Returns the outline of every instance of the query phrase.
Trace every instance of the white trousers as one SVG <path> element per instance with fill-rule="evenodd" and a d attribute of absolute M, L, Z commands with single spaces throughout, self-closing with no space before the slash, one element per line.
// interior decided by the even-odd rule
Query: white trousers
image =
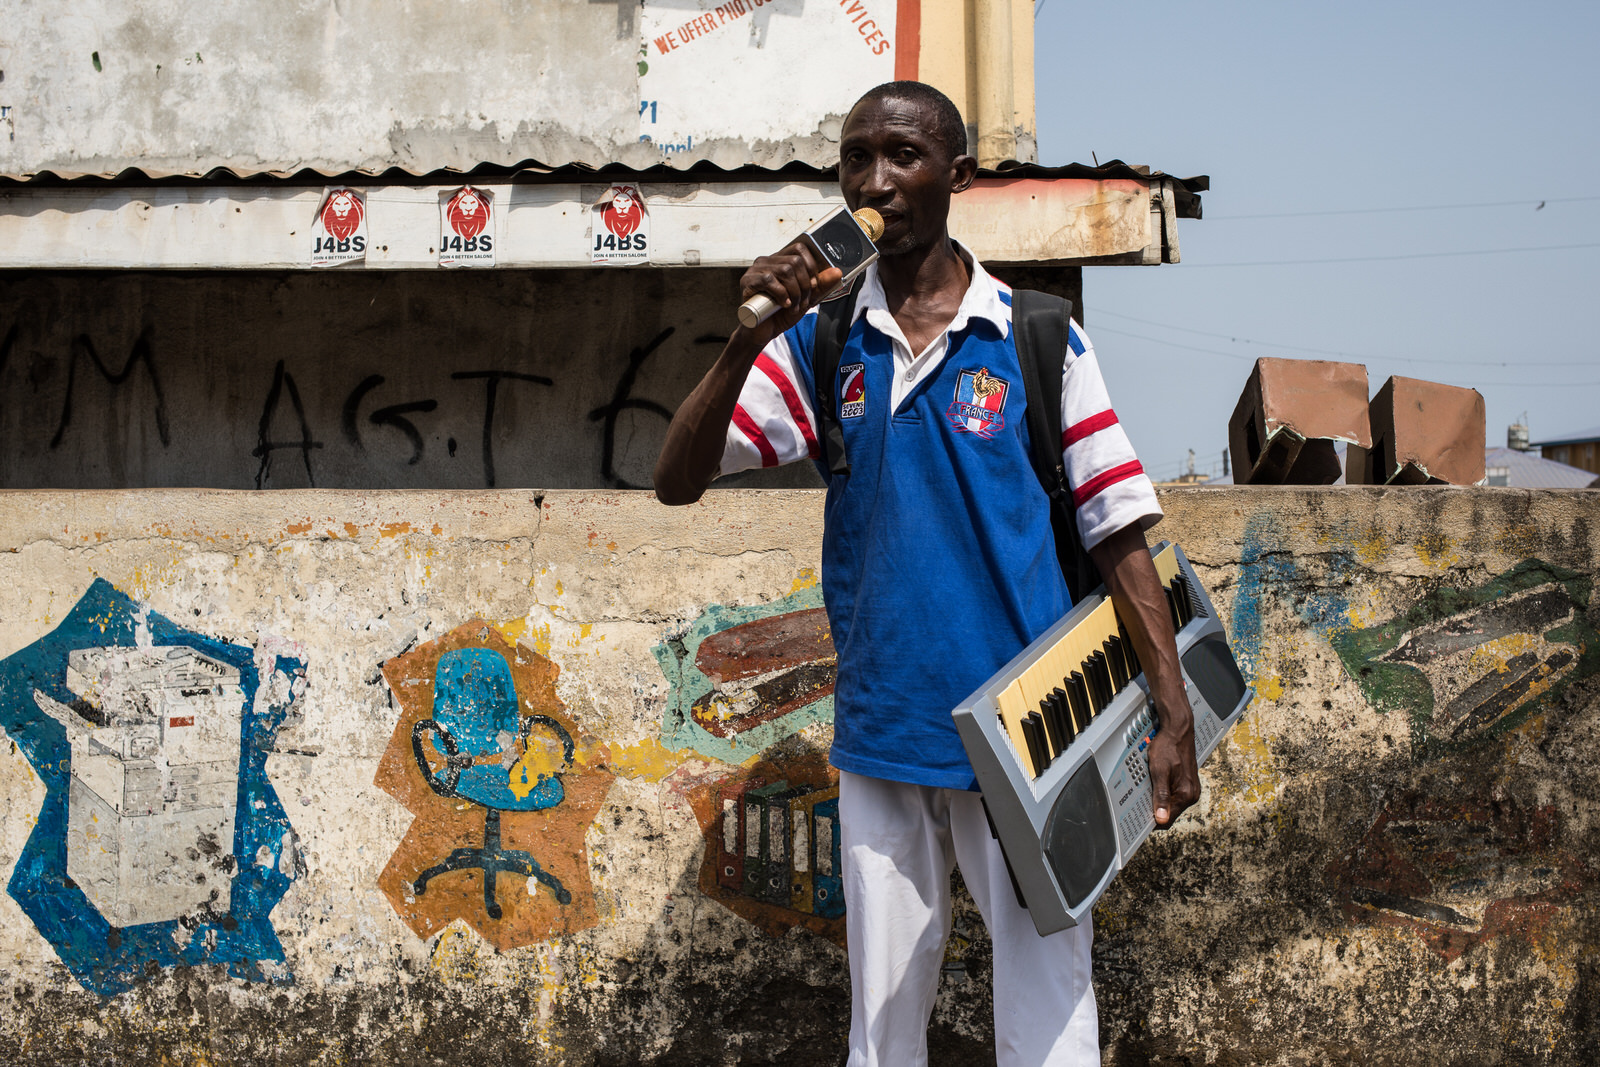
<path fill-rule="evenodd" d="M 1016 898 L 999 844 L 991 835 L 979 793 L 907 784 L 840 772 L 840 820 L 852 1004 L 849 1067 L 923 1067 L 927 1061 L 926 1031 L 934 1004 L 951 919 L 950 874 L 957 861 L 993 942 L 996 1055 L 998 1067 L 1082 1067 L 1100 1064 L 1097 1017 L 1091 982 L 1092 926 L 1088 923 L 1041 938 Z"/>

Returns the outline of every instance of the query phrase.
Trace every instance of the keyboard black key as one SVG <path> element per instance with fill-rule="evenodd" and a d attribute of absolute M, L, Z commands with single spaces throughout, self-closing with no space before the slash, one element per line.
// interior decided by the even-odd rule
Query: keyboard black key
<path fill-rule="evenodd" d="M 1089 699 L 1087 684 L 1083 674 L 1074 670 L 1068 680 L 1069 684 L 1067 690 L 1074 720 L 1075 732 L 1080 734 L 1088 725 L 1093 712 Z"/>
<path fill-rule="evenodd" d="M 1129 679 L 1137 677 L 1142 673 L 1142 668 L 1139 662 L 1135 648 L 1124 625 L 1119 618 L 1118 623 L 1118 633 L 1122 643 L 1122 647 L 1128 664 Z"/>
<path fill-rule="evenodd" d="M 1096 714 L 1102 712 L 1111 701 L 1114 692 L 1112 688 L 1110 676 L 1106 664 L 1106 658 L 1104 652 L 1096 651 L 1089 656 L 1087 663 L 1090 675 L 1093 679 L 1099 691 L 1099 701 L 1096 707 Z"/>
<path fill-rule="evenodd" d="M 1043 727 L 1038 712 L 1031 712 L 1020 724 L 1029 753 L 1036 771 L 1042 773 L 1049 765 L 1050 759 L 1043 734 Z"/>
<path fill-rule="evenodd" d="M 1099 714 L 1104 704 L 1104 697 L 1099 686 L 1098 676 L 1095 670 L 1092 655 L 1081 663 L 1081 668 L 1085 681 L 1090 710 L 1092 717 Z"/>
<path fill-rule="evenodd" d="M 1178 610 L 1176 597 L 1174 596 L 1172 588 L 1169 586 L 1164 588 L 1164 590 L 1169 608 L 1169 612 L 1175 632 L 1181 630 L 1183 625 Z"/>
<path fill-rule="evenodd" d="M 1063 735 L 1051 701 L 1048 695 L 1039 702 L 1039 714 L 1052 758 L 1059 756 L 1066 746 L 1066 739 Z"/>
<path fill-rule="evenodd" d="M 1180 604 L 1180 612 L 1186 625 L 1194 619 L 1193 604 L 1189 582 L 1184 575 L 1179 574 L 1176 578 L 1178 596 Z"/>
<path fill-rule="evenodd" d="M 1112 682 L 1115 690 L 1119 692 L 1125 687 L 1129 679 L 1125 662 L 1123 658 L 1120 638 L 1112 636 L 1103 643 Z"/>
<path fill-rule="evenodd" d="M 1049 698 L 1053 707 L 1059 715 L 1063 735 L 1069 744 L 1075 739 L 1077 731 L 1071 708 L 1069 696 L 1063 688 L 1057 687 L 1052 692 Z"/>

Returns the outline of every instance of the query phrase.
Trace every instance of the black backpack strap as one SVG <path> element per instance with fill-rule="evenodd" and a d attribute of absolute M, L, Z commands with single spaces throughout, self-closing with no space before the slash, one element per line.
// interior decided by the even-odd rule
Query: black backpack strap
<path fill-rule="evenodd" d="M 1073 495 L 1064 470 L 1061 421 L 1062 379 L 1069 339 L 1072 301 L 1046 293 L 1020 289 L 1012 291 L 1012 326 L 1024 383 L 1026 420 L 1030 441 L 1030 455 L 1037 477 L 1052 501 L 1051 520 L 1059 563 L 1073 601 L 1079 602 L 1101 584 L 1101 576 L 1080 540 Z"/>
<path fill-rule="evenodd" d="M 849 475 L 850 471 L 835 395 L 839 363 L 852 325 L 859 287 L 842 297 L 820 304 L 813 342 L 813 372 L 819 433 L 820 462 L 833 475 Z"/>

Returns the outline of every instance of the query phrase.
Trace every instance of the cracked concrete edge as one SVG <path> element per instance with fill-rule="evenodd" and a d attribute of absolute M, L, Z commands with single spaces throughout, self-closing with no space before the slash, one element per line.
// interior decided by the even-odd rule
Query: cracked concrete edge
<path fill-rule="evenodd" d="M 523 543 L 547 558 L 610 556 L 614 565 L 669 550 L 729 558 L 749 552 L 792 551 L 803 564 L 815 559 L 820 541 L 824 490 L 711 490 L 699 503 L 678 509 L 658 505 L 646 491 L 509 489 L 501 490 L 300 490 L 269 492 L 165 488 L 128 490 L 0 490 L 0 554 L 41 542 L 72 548 L 122 541 L 161 540 L 214 552 L 299 542 L 349 541 L 367 548 L 391 538 L 494 544 Z M 1472 555 L 1474 568 L 1521 556 L 1556 530 L 1574 542 L 1593 540 L 1588 517 L 1600 502 L 1600 493 L 1587 490 L 1466 489 L 1455 487 L 1244 487 L 1160 489 L 1159 496 L 1168 517 L 1150 532 L 1151 539 L 1177 539 L 1198 565 L 1226 567 L 1239 563 L 1250 524 L 1265 514 L 1278 515 L 1271 550 L 1313 555 L 1358 548 L 1365 561 L 1400 565 L 1445 536 Z"/>
<path fill-rule="evenodd" d="M 149 540 L 184 543 L 210 551 L 299 542 L 345 541 L 368 545 L 396 537 L 491 543 L 525 542 L 551 550 L 600 548 L 620 557 L 648 549 L 677 548 L 723 556 L 816 540 L 820 537 L 822 490 L 715 490 L 698 504 L 674 509 L 656 504 L 648 492 L 601 490 L 300 490 L 269 492 L 162 488 L 127 490 L 0 490 L 0 553 L 43 542 L 70 548 Z"/>

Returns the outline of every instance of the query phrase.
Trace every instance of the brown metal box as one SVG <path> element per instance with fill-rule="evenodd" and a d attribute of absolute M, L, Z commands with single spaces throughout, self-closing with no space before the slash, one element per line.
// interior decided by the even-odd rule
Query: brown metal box
<path fill-rule="evenodd" d="M 1354 484 L 1440 484 L 1473 485 L 1485 478 L 1486 416 L 1484 400 L 1477 390 L 1396 376 L 1387 380 L 1369 405 L 1373 442 L 1369 450 L 1351 446 L 1347 456 L 1347 482 Z"/>
<path fill-rule="evenodd" d="M 1366 367 L 1359 364 L 1329 361 L 1258 358 L 1229 423 L 1229 444 L 1235 465 L 1237 484 L 1331 484 L 1337 480 L 1341 468 L 1334 444 L 1341 441 L 1366 448 L 1372 444 L 1368 418 Z"/>

